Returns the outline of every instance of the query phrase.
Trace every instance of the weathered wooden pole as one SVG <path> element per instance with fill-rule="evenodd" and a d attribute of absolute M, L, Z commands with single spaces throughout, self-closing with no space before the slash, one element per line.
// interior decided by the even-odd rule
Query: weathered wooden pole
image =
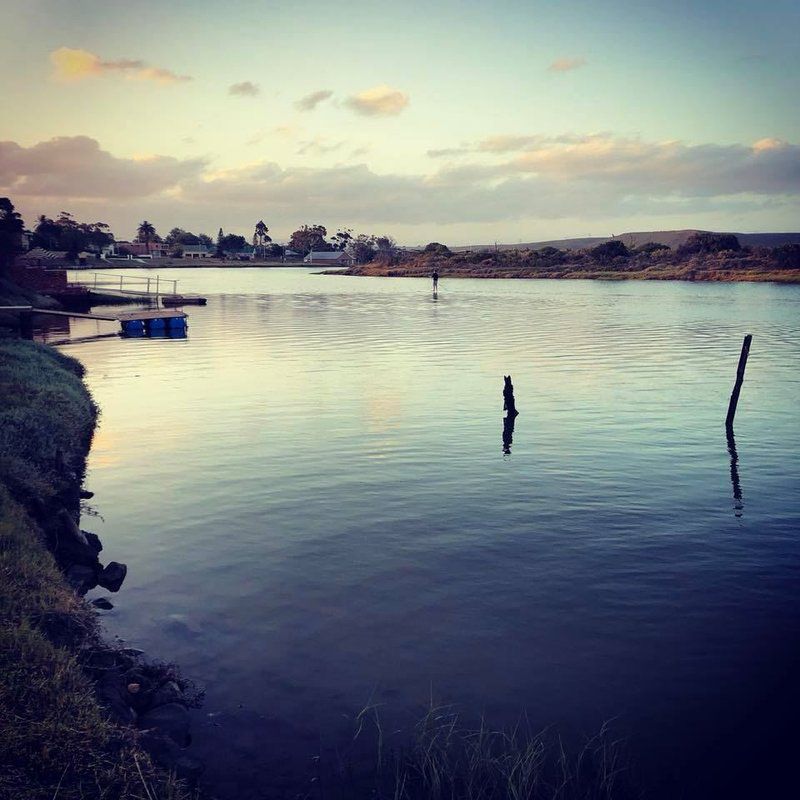
<path fill-rule="evenodd" d="M 752 338 L 752 334 L 747 334 L 744 338 L 741 352 L 738 364 L 735 384 L 731 395 L 726 420 L 726 427 L 732 427 L 737 407 L 741 387 L 743 383 L 745 370 Z"/>

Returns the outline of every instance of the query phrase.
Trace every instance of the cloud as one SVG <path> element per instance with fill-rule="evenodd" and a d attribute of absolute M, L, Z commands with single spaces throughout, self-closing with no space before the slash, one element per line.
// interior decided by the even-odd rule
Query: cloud
<path fill-rule="evenodd" d="M 124 225 L 132 226 L 136 215 L 161 216 L 188 225 L 225 223 L 267 213 L 281 227 L 315 219 L 356 227 L 416 226 L 431 231 L 433 226 L 499 224 L 540 220 L 615 220 L 679 218 L 692 226 L 699 214 L 788 214 L 800 210 L 800 145 L 768 137 L 751 144 L 688 144 L 681 142 L 658 142 L 599 134 L 583 136 L 571 134 L 557 137 L 530 136 L 527 144 L 509 137 L 505 144 L 519 146 L 521 150 L 484 149 L 472 144 L 473 158 L 424 173 L 375 172 L 364 164 L 314 168 L 259 162 L 232 169 L 213 170 L 201 159 L 182 160 L 165 156 L 119 158 L 101 149 L 97 141 L 88 137 L 61 137 L 26 148 L 14 142 L 0 142 L 0 195 L 20 198 L 25 213 L 65 208 L 64 200 L 77 201 L 69 207 L 88 208 L 113 220 L 126 213 Z M 299 145 L 310 154 L 345 146 L 309 138 Z"/>
<path fill-rule="evenodd" d="M 50 53 L 50 60 L 54 67 L 54 78 L 66 82 L 76 82 L 89 78 L 112 74 L 121 74 L 130 79 L 143 80 L 165 84 L 190 81 L 193 77 L 186 75 L 180 75 L 168 69 L 149 66 L 142 60 L 134 59 L 103 60 L 98 56 L 86 50 L 62 47 Z"/>
<path fill-rule="evenodd" d="M 158 156 L 135 158 L 118 158 L 101 149 L 97 140 L 84 136 L 58 137 L 26 148 L 11 141 L 0 142 L 0 192 L 4 195 L 26 196 L 39 198 L 112 199 L 154 196 L 172 189 L 188 179 L 196 178 L 203 172 L 205 161 L 198 159 L 180 160 L 172 157 Z"/>
<path fill-rule="evenodd" d="M 586 59 L 582 57 L 568 58 L 570 57 L 562 57 L 552 62 L 548 67 L 548 71 L 560 73 L 571 71 L 585 66 L 587 63 Z"/>
<path fill-rule="evenodd" d="M 718 196 L 746 193 L 770 195 L 771 194 L 800 194 L 800 146 L 774 139 L 763 139 L 753 144 L 720 145 L 716 144 L 690 145 L 677 141 L 655 142 L 599 134 L 562 140 L 544 140 L 522 153 L 505 166 L 511 171 L 545 176 L 560 181 L 580 181 L 643 195 Z"/>
<path fill-rule="evenodd" d="M 313 110 L 321 103 L 330 98 L 334 93 L 330 90 L 319 90 L 308 94 L 296 101 L 295 104 L 296 108 L 301 111 L 309 111 Z"/>
<path fill-rule="evenodd" d="M 345 142 L 339 142 L 327 143 L 324 137 L 317 137 L 311 140 L 301 141 L 296 152 L 299 155 L 324 155 L 341 149 Z"/>
<path fill-rule="evenodd" d="M 249 80 L 242 82 L 233 84 L 229 87 L 228 92 L 231 95 L 245 97 L 253 97 L 260 94 L 260 87 Z"/>
<path fill-rule="evenodd" d="M 357 113 L 367 116 L 395 116 L 401 113 L 409 104 L 409 95 L 386 85 L 381 85 L 363 91 L 347 98 L 343 103 Z"/>

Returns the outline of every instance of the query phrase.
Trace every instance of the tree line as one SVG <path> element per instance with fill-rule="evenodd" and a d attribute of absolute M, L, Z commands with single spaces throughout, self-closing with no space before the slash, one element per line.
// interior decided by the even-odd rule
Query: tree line
<path fill-rule="evenodd" d="M 180 227 L 173 227 L 163 238 L 152 223 L 145 219 L 137 227 L 133 242 L 146 245 L 148 251 L 151 245 L 162 245 L 171 257 L 181 257 L 188 246 L 204 246 L 215 256 L 221 258 L 247 253 L 261 259 L 284 257 L 287 251 L 303 258 L 313 251 L 336 251 L 347 252 L 357 264 L 365 264 L 375 260 L 391 261 L 396 256 L 397 244 L 390 235 L 354 234 L 351 228 L 341 228 L 329 236 L 326 226 L 319 224 L 304 224 L 291 233 L 286 246 L 274 242 L 264 221 L 260 219 L 255 225 L 250 240 L 240 234 L 226 233 L 220 227 L 215 241 L 205 233 L 195 233 Z M 54 218 L 41 214 L 32 229 L 30 246 L 66 253 L 68 260 L 75 260 L 80 252 L 100 253 L 104 247 L 117 244 L 109 224 L 102 222 L 78 222 L 70 212 L 62 211 Z M 25 230 L 24 222 L 9 198 L 0 198 L 0 266 L 22 251 L 22 237 Z M 120 255 L 133 254 L 124 244 L 116 248 Z"/>

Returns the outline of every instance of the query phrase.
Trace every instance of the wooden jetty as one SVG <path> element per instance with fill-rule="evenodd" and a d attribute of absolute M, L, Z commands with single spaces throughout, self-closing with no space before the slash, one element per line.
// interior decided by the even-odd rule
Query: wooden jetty
<path fill-rule="evenodd" d="M 5 311 L 17 312 L 20 316 L 20 326 L 23 331 L 31 329 L 31 319 L 33 315 L 56 316 L 119 322 L 123 333 L 130 335 L 142 335 L 161 332 L 167 330 L 186 330 L 187 313 L 174 308 L 154 309 L 144 309 L 115 313 L 91 313 L 37 308 L 32 306 L 0 306 L 0 312 Z"/>
<path fill-rule="evenodd" d="M 198 305 L 207 305 L 207 298 L 197 295 L 192 295 L 174 294 L 172 295 L 161 295 L 161 299 L 162 305 L 167 306 Z"/>

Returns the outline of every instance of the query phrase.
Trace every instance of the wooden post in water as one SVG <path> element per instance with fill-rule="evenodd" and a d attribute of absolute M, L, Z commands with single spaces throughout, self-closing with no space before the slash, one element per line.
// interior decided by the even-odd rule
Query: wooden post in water
<path fill-rule="evenodd" d="M 745 370 L 752 338 L 752 334 L 747 334 L 744 338 L 741 352 L 738 364 L 735 384 L 731 395 L 726 420 L 726 427 L 730 428 L 732 427 L 737 407 L 741 387 L 743 383 Z"/>

